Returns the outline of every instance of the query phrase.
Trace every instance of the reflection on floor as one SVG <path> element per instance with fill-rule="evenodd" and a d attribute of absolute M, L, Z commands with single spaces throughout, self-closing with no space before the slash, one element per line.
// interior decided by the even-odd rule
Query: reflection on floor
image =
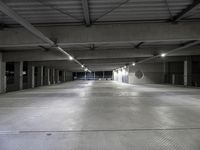
<path fill-rule="evenodd" d="M 136 86 L 110 81 L 77 81 L 61 84 L 15 92 L 0 95 L 0 150 L 85 150 L 153 150 L 159 150 L 163 149 L 172 150 L 200 150 L 200 89 L 168 86 L 164 85 L 140 85 Z"/>

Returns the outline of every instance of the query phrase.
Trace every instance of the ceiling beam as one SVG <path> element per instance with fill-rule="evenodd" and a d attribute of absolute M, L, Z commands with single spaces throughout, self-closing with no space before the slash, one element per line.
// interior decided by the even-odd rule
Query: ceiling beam
<path fill-rule="evenodd" d="M 7 15 L 13 19 L 24 27 L 36 36 L 41 39 L 45 42 L 50 44 L 52 47 L 54 44 L 55 43 L 48 38 L 41 32 L 33 26 L 27 21 L 17 14 L 5 4 L 1 1 L 0 2 L 0 10 Z"/>
<path fill-rule="evenodd" d="M 84 16 L 84 18 L 86 26 L 90 26 L 91 24 L 90 16 L 89 9 L 88 0 L 82 0 L 82 5 Z"/>
<path fill-rule="evenodd" d="M 200 0 L 194 0 L 194 2 L 181 12 L 176 16 L 174 17 L 173 22 L 177 22 L 186 17 L 187 17 L 188 13 L 189 14 L 200 6 Z"/>
<path fill-rule="evenodd" d="M 72 59 L 73 58 L 75 62 L 81 66 L 83 65 L 80 62 L 74 58 L 68 53 L 59 46 L 55 45 L 57 44 L 55 43 L 41 32 L 41 31 L 36 28 L 31 24 L 23 18 L 20 16 L 10 8 L 4 3 L 1 0 L 0 3 L 0 10 L 7 15 L 13 19 L 24 27 L 34 35 L 38 37 L 40 39 L 46 43 L 50 44 L 48 45 L 55 48 L 54 49 L 58 51 L 66 56 L 67 56 L 68 59 Z"/>
<path fill-rule="evenodd" d="M 200 43 L 200 41 L 196 40 L 197 41 L 192 41 L 184 45 L 174 49 L 170 50 L 168 50 L 165 54 L 168 56 L 173 56 L 173 54 L 179 51 L 183 50 L 187 48 L 194 47 L 192 46 L 199 45 Z M 161 57 L 160 53 L 159 55 L 154 55 L 156 56 L 149 57 L 138 62 L 136 63 L 138 64 L 146 62 L 154 59 L 157 58 Z"/>
<path fill-rule="evenodd" d="M 135 47 L 137 49 L 141 47 L 139 46 L 143 46 L 141 45 L 145 43 L 143 42 L 138 43 Z"/>
<path fill-rule="evenodd" d="M 200 33 L 199 22 L 193 22 L 189 23 L 183 23 L 175 24 L 163 23 L 129 24 L 124 24 L 102 25 L 93 25 L 89 28 L 82 26 L 65 26 L 43 27 L 38 27 L 39 30 L 49 37 L 58 39 L 58 44 L 62 47 L 66 45 L 78 45 L 83 44 L 88 45 L 92 43 L 96 45 L 100 44 L 117 43 L 138 43 L 142 41 L 144 42 L 167 41 L 173 41 L 200 40 Z M 23 28 L 10 28 L 5 30 L 0 31 L 0 45 L 5 45 L 28 44 L 35 44 L 42 45 L 41 40 L 37 38 L 33 35 Z"/>

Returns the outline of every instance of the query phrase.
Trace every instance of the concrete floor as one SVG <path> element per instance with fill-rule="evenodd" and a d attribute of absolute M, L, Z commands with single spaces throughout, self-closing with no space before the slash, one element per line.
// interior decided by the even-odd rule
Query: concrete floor
<path fill-rule="evenodd" d="M 0 95 L 0 150 L 93 150 L 161 150 L 200 150 L 200 89 L 178 87 L 159 85 L 136 86 L 109 81 L 77 81 L 63 84 L 32 89 Z"/>

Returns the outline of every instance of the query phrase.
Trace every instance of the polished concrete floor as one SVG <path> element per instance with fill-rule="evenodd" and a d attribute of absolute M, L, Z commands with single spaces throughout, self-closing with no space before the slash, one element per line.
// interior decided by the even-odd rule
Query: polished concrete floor
<path fill-rule="evenodd" d="M 200 89 L 168 86 L 166 85 L 143 85 L 137 86 L 119 83 L 112 81 L 78 81 L 43 87 L 4 94 L 0 96 L 0 150 L 97 150 L 189 150 L 200 150 Z"/>

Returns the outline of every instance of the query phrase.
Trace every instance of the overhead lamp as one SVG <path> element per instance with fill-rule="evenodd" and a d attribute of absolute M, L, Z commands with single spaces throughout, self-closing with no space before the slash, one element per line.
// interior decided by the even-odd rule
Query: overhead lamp
<path fill-rule="evenodd" d="M 134 62 L 133 61 L 132 66 L 135 66 L 137 64 Z"/>
<path fill-rule="evenodd" d="M 84 65 L 81 65 L 82 68 L 84 68 Z"/>
<path fill-rule="evenodd" d="M 166 53 L 162 53 L 161 56 L 161 57 L 165 57 L 166 55 Z"/>
<path fill-rule="evenodd" d="M 84 70 L 85 72 L 89 70 L 87 69 L 86 67 Z"/>
<path fill-rule="evenodd" d="M 75 59 L 71 56 L 69 56 L 69 60 L 72 60 Z"/>

